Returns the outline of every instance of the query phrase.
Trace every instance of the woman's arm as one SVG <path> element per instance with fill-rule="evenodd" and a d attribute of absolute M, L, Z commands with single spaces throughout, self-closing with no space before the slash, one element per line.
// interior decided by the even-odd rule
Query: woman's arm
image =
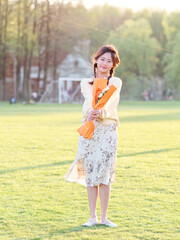
<path fill-rule="evenodd" d="M 121 87 L 122 87 L 122 81 L 121 79 L 116 77 L 112 77 L 109 81 L 109 86 L 113 85 L 117 88 L 115 92 L 113 93 L 111 97 L 108 101 L 104 106 L 102 109 L 102 112 L 100 116 L 98 117 L 101 119 L 107 118 L 111 116 L 114 111 L 116 110 L 119 103 Z"/>
<path fill-rule="evenodd" d="M 82 108 L 83 115 L 84 117 L 88 117 L 88 114 L 91 109 L 93 109 L 92 106 L 92 97 L 91 86 L 86 79 L 84 80 L 82 80 L 80 84 L 81 90 L 81 92 L 85 99 L 83 105 L 83 110 Z"/>

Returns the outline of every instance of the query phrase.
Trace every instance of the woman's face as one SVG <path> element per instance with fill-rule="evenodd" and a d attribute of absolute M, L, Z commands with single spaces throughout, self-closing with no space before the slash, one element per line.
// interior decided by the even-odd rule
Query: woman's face
<path fill-rule="evenodd" d="M 113 66 L 113 62 L 112 60 L 111 53 L 109 52 L 107 52 L 105 53 L 98 58 L 96 62 L 97 62 L 97 67 L 98 71 L 105 74 L 106 73 L 108 73 Z"/>

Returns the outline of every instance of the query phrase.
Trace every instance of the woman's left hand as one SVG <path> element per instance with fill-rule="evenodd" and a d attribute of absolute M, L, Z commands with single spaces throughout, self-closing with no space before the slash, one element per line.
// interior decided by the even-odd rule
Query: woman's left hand
<path fill-rule="evenodd" d="M 98 117 L 100 117 L 98 116 L 102 113 L 102 109 L 97 109 L 99 110 L 90 110 L 87 118 L 87 121 L 92 121 Z"/>
<path fill-rule="evenodd" d="M 99 110 L 94 110 L 93 114 L 94 118 L 98 118 L 99 116 L 100 114 L 101 116 L 102 110 L 103 109 L 97 109 Z"/>

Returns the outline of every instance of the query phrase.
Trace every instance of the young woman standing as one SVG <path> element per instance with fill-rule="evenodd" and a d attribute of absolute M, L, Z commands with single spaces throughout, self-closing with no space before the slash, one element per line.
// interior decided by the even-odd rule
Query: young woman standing
<path fill-rule="evenodd" d="M 101 217 L 100 224 L 104 224 L 110 227 L 118 227 L 115 223 L 111 222 L 107 217 L 107 211 L 111 188 L 111 182 L 115 182 L 115 167 L 117 151 L 118 137 L 117 127 L 119 126 L 119 120 L 117 114 L 117 107 L 119 102 L 122 83 L 121 79 L 117 77 L 113 77 L 113 72 L 120 62 L 119 56 L 117 51 L 113 45 L 104 45 L 93 55 L 94 69 L 94 76 L 91 81 L 83 80 L 81 83 L 81 91 L 85 99 L 83 106 L 83 117 L 80 122 L 92 121 L 94 122 L 95 128 L 92 139 L 87 139 L 82 136 L 79 137 L 78 149 L 76 157 L 65 177 L 66 181 L 77 182 L 87 187 L 87 191 L 91 216 L 90 219 L 82 226 L 91 226 L 99 224 L 96 212 L 96 206 L 98 194 L 98 186 L 101 206 Z M 93 96 L 92 95 L 94 78 L 107 79 L 108 86 L 113 85 L 117 88 L 103 108 L 97 110 L 93 110 L 92 103 Z"/>

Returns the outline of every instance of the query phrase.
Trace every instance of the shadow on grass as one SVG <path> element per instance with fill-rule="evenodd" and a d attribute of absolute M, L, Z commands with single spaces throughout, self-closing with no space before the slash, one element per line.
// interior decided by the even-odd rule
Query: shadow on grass
<path fill-rule="evenodd" d="M 30 166 L 24 167 L 13 169 L 9 169 L 1 171 L 0 170 L 0 174 L 4 174 L 8 173 L 21 171 L 25 170 L 29 170 L 41 168 L 51 167 L 63 165 L 70 164 L 72 163 L 72 160 L 67 160 L 65 161 L 57 162 L 49 164 L 46 164 L 34 166 Z M 164 149 L 149 151 L 140 152 L 136 153 L 121 155 L 117 155 L 117 157 L 127 157 L 139 155 L 150 154 L 165 152 L 176 150 L 180 150 L 180 148 L 172 148 L 170 149 Z"/>
<path fill-rule="evenodd" d="M 36 237 L 32 237 L 28 238 L 29 240 L 40 240 L 45 238 L 49 238 L 48 239 L 54 236 L 57 236 L 66 234 L 74 232 L 81 232 L 85 230 L 86 229 L 94 231 L 94 229 L 103 228 L 109 228 L 109 227 L 104 225 L 98 224 L 100 225 L 90 227 L 82 226 L 83 225 L 70 228 L 63 229 L 53 232 L 48 233 L 50 234 L 44 235 L 43 234 Z M 21 240 L 27 239 L 27 238 L 21 238 Z M 17 240 L 19 239 L 15 239 L 13 240 Z"/>
<path fill-rule="evenodd" d="M 9 169 L 1 171 L 0 170 L 0 174 L 4 174 L 8 173 L 21 171 L 24 170 L 29 170 L 41 168 L 52 167 L 57 166 L 64 165 L 72 163 L 72 160 L 67 160 L 65 161 L 57 162 L 49 164 L 46 164 L 34 166 L 30 166 L 24 167 L 13 169 Z"/>
<path fill-rule="evenodd" d="M 159 121 L 176 120 L 180 120 L 180 112 L 175 112 L 171 113 L 157 114 L 147 115 L 143 115 L 139 116 L 138 114 L 136 117 L 136 115 L 125 117 L 120 117 L 120 122 L 144 122 Z"/>
<path fill-rule="evenodd" d="M 127 157 L 139 155 L 151 154 L 158 153 L 167 152 L 176 150 L 180 150 L 180 148 L 172 148 L 168 149 L 162 149 L 149 151 L 139 152 L 130 154 L 118 155 L 117 156 L 117 157 L 122 158 L 123 157 Z"/>

